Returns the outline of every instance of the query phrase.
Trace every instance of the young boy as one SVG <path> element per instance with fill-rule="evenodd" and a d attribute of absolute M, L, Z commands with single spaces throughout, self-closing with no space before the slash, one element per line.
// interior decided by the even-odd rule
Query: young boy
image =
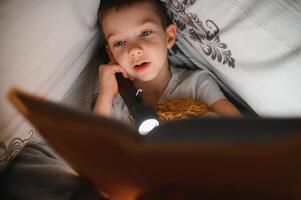
<path fill-rule="evenodd" d="M 181 69 L 170 67 L 167 56 L 168 49 L 172 47 L 176 40 L 176 26 L 173 24 L 168 24 L 160 1 L 154 0 L 111 0 L 109 1 L 103 1 L 100 10 L 99 22 L 106 42 L 106 49 L 111 61 L 107 64 L 100 65 L 99 72 L 100 88 L 94 111 L 106 117 L 113 117 L 130 123 L 130 116 L 127 108 L 125 104 L 118 93 L 118 85 L 115 77 L 115 73 L 122 73 L 125 78 L 130 78 L 137 89 L 139 88 L 143 90 L 143 101 L 148 105 L 154 105 L 167 99 L 182 98 L 199 100 L 207 104 L 210 111 L 222 116 L 240 116 L 240 113 L 236 107 L 226 99 L 213 79 L 209 77 L 206 72 L 199 70 L 194 70 Z"/>

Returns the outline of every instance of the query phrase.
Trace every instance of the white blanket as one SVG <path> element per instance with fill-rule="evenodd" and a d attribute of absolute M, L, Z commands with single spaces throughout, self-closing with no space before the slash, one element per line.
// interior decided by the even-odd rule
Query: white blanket
<path fill-rule="evenodd" d="M 91 0 L 87 1 L 77 0 L 44 0 L 42 1 L 30 0 L 25 1 L 13 0 L 8 1 L 0 1 L 0 103 L 0 170 L 5 167 L 8 162 L 13 159 L 27 142 L 36 142 L 41 140 L 36 132 L 13 107 L 9 102 L 7 98 L 7 94 L 11 86 L 16 86 L 30 92 L 42 95 L 55 101 L 63 101 L 80 106 L 90 101 L 84 97 L 89 96 L 90 89 L 84 88 L 92 81 L 86 81 L 88 78 L 96 76 L 87 76 L 89 70 L 95 71 L 91 66 L 90 62 L 99 44 L 99 32 L 97 24 L 97 13 L 99 5 L 99 0 Z M 81 74 L 86 74 L 84 78 Z M 82 94 L 83 90 L 87 93 Z"/>
<path fill-rule="evenodd" d="M 301 117 L 301 91 L 299 87 L 301 81 L 301 1 L 287 0 L 288 1 L 276 0 L 268 0 L 264 1 L 258 0 L 230 0 L 226 1 L 222 0 L 172 0 L 170 1 L 162 0 L 166 5 L 169 15 L 178 26 L 178 47 L 185 56 L 180 55 L 179 64 L 192 62 L 198 67 L 208 70 L 220 80 L 223 86 L 227 90 L 239 97 L 255 110 L 256 113 L 263 117 L 267 116 L 278 117 Z"/>

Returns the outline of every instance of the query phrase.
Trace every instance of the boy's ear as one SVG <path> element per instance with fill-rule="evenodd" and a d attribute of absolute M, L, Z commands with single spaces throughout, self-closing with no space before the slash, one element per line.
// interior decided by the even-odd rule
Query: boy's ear
<path fill-rule="evenodd" d="M 110 61 L 114 61 L 114 58 L 112 53 L 108 45 L 105 45 L 105 48 L 108 56 L 110 60 Z"/>
<path fill-rule="evenodd" d="M 166 28 L 167 40 L 167 47 L 170 48 L 175 44 L 176 40 L 176 36 L 177 28 L 175 24 L 171 24 Z"/>

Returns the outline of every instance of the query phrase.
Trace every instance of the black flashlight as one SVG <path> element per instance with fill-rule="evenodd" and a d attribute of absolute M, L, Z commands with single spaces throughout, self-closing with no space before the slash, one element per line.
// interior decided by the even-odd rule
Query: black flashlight
<path fill-rule="evenodd" d="M 130 80 L 123 77 L 121 73 L 116 73 L 116 78 L 118 83 L 118 87 L 119 93 L 123 99 L 126 105 L 127 106 L 132 118 L 138 127 L 138 130 L 140 134 L 145 135 L 149 133 L 152 129 L 159 125 L 158 117 L 157 115 L 151 107 L 147 106 L 143 103 L 142 94 L 143 91 L 140 89 L 137 90 L 133 84 Z"/>

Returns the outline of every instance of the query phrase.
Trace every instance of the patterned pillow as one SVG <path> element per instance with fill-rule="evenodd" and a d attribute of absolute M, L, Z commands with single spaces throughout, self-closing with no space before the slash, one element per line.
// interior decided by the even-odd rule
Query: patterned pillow
<path fill-rule="evenodd" d="M 165 4 L 169 16 L 178 27 L 178 35 L 177 48 L 171 54 L 172 60 L 179 65 L 185 65 L 202 68 L 209 71 L 219 82 L 223 88 L 239 100 L 245 101 L 260 116 L 301 117 L 301 91 L 299 87 L 301 83 L 301 19 L 301 1 L 279 1 L 269 0 L 265 1 L 255 0 L 243 0 L 239 1 L 233 0 L 162 0 Z"/>
<path fill-rule="evenodd" d="M 14 158 L 26 143 L 31 142 L 39 143 L 43 141 L 31 126 L 16 111 L 8 101 L 6 96 L 10 87 L 14 85 L 31 92 L 39 94 L 56 101 L 64 101 L 73 105 L 77 105 L 83 109 L 89 109 L 85 105 L 90 103 L 90 99 L 84 99 L 85 96 L 92 95 L 92 90 L 86 87 L 94 87 L 93 83 L 95 75 L 97 67 L 90 67 L 97 62 L 91 61 L 99 42 L 99 33 L 97 25 L 97 12 L 99 5 L 99 0 L 80 1 L 66 0 L 65 1 L 53 0 L 35 1 L 31 0 L 25 1 L 11 0 L 9 1 L 1 1 L 0 5 L 0 45 L 0 81 L 1 79 L 0 89 L 0 170 L 4 169 L 8 162 Z"/>

